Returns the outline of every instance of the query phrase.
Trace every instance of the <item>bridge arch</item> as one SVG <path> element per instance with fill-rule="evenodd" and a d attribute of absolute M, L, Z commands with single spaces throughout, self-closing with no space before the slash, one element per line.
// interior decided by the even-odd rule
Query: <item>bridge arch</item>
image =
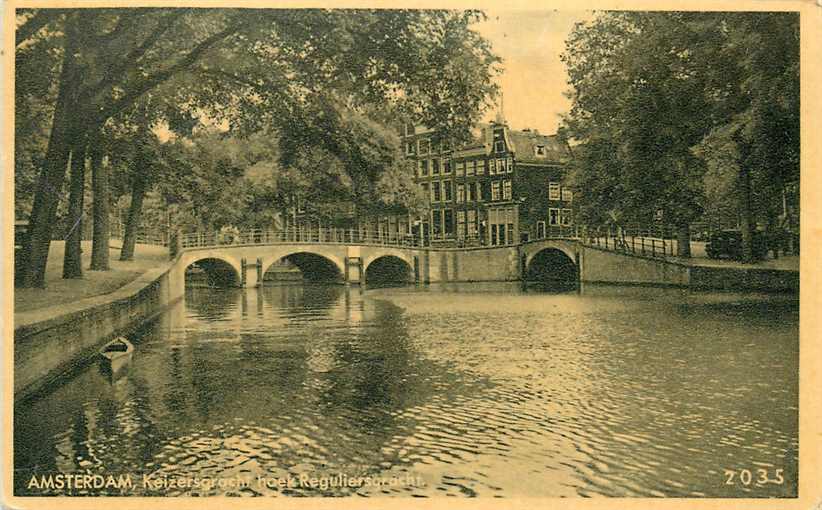
<path fill-rule="evenodd" d="M 576 262 L 576 253 L 560 245 L 543 246 L 527 256 L 525 260 L 523 279 L 527 281 L 553 282 L 576 283 L 579 279 L 579 268 Z"/>
<path fill-rule="evenodd" d="M 385 253 L 372 257 L 364 267 L 365 282 L 369 284 L 388 283 L 410 283 L 414 281 L 414 271 L 411 263 L 405 257 L 392 253 Z"/>
<path fill-rule="evenodd" d="M 205 284 L 209 286 L 241 286 L 241 267 L 239 262 L 232 257 L 221 254 L 211 254 L 205 253 L 188 257 L 184 260 L 183 269 L 184 278 L 187 285 L 197 283 Z"/>
<path fill-rule="evenodd" d="M 333 254 L 318 250 L 304 249 L 295 249 L 279 255 L 279 253 L 265 261 L 263 265 L 263 276 L 278 262 L 285 259 L 301 270 L 304 279 L 311 281 L 341 281 L 344 279 L 345 269 L 343 261 L 337 256 Z"/>

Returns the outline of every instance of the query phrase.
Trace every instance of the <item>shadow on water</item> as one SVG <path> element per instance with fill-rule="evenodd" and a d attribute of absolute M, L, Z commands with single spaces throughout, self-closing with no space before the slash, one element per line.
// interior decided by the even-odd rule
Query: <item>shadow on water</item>
<path fill-rule="evenodd" d="M 15 410 L 15 494 L 44 495 L 25 486 L 32 473 L 79 472 L 153 472 L 222 477 L 242 473 L 295 473 L 311 467 L 343 470 L 357 464 L 371 474 L 421 470 L 428 485 L 414 495 L 521 494 L 523 486 L 538 487 L 548 495 L 688 496 L 684 489 L 664 484 L 669 475 L 659 465 L 682 467 L 681 483 L 710 495 L 727 496 L 719 482 L 692 474 L 731 451 L 744 462 L 780 458 L 789 482 L 794 483 L 798 348 L 798 308 L 791 298 L 610 286 L 558 287 L 509 283 L 451 283 L 369 291 L 337 285 L 289 285 L 244 289 L 189 289 L 184 301 L 131 337 L 136 354 L 125 378 L 106 384 L 96 366 L 77 370 L 55 387 Z M 762 446 L 751 452 L 726 443 L 731 432 Z M 210 491 L 144 491 L 138 487 L 132 495 L 213 495 Z M 334 490 L 299 493 L 342 495 Z M 558 481 L 545 480 L 546 468 Z M 768 486 L 767 495 L 783 494 Z"/>

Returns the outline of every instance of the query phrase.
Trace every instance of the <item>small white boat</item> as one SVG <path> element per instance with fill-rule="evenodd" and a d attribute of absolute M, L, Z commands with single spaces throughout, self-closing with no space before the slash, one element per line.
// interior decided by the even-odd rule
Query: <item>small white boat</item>
<path fill-rule="evenodd" d="M 116 373 L 131 361 L 133 353 L 134 347 L 125 337 L 118 337 L 105 345 L 100 352 L 101 360 L 105 366 L 112 374 Z"/>

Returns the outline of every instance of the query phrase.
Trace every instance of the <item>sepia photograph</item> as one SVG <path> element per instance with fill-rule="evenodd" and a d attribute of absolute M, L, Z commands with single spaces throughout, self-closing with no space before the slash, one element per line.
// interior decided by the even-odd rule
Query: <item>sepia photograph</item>
<path fill-rule="evenodd" d="M 50 4 L 22 3 L 4 6 L 5 106 L 9 145 L 4 145 L 5 395 L 4 504 L 20 509 L 100 497 L 154 498 L 226 497 L 395 498 L 410 504 L 412 498 L 693 498 L 696 502 L 771 499 L 775 508 L 818 499 L 819 477 L 799 456 L 818 454 L 818 425 L 800 427 L 800 402 L 811 389 L 799 373 L 819 358 L 800 338 L 800 257 L 807 258 L 804 206 L 809 144 L 803 142 L 806 23 L 819 23 L 822 7 L 783 2 L 742 9 L 716 1 L 712 9 L 630 10 L 522 5 L 363 6 Z M 815 419 L 817 397 L 802 418 Z"/>

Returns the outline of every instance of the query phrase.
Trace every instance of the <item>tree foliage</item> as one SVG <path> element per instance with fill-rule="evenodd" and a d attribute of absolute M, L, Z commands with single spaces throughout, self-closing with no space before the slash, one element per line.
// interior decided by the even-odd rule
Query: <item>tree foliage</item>
<path fill-rule="evenodd" d="M 499 59 L 491 53 L 489 43 L 469 27 L 483 16 L 475 11 L 417 10 L 227 9 L 108 8 L 104 9 L 31 9 L 18 11 L 17 42 L 18 75 L 23 77 L 16 91 L 19 112 L 42 110 L 41 120 L 21 129 L 48 134 L 45 148 L 34 145 L 29 152 L 43 151 L 44 156 L 20 160 L 22 186 L 33 185 L 33 205 L 21 281 L 24 286 L 41 286 L 58 202 L 62 199 L 67 162 L 72 149 L 128 123 L 131 116 L 141 115 L 177 131 L 190 131 L 197 119 L 208 118 L 244 135 L 272 128 L 283 137 L 298 126 L 311 125 L 317 108 L 342 109 L 384 125 L 402 118 L 443 127 L 444 136 L 466 137 L 470 126 L 481 117 L 496 89 L 492 81 Z M 379 171 L 394 168 L 386 160 L 371 162 L 369 156 L 383 157 L 389 150 L 369 151 L 370 140 L 358 148 L 345 133 L 331 132 L 339 150 L 323 149 L 340 161 L 360 196 L 379 179 Z M 368 123 L 361 120 L 352 125 L 342 122 L 328 125 L 332 130 L 354 128 L 369 136 Z M 301 152 L 310 141 L 319 147 L 330 132 L 325 129 L 312 129 L 315 138 L 301 142 Z M 35 183 L 30 171 L 38 165 L 40 174 Z M 38 77 L 32 70 L 39 69 L 49 77 Z"/>
<path fill-rule="evenodd" d="M 608 12 L 599 14 L 593 21 L 577 25 L 569 38 L 563 58 L 569 70 L 573 108 L 565 120 L 570 135 L 582 144 L 573 177 L 581 198 L 583 215 L 590 221 L 600 220 L 604 211 L 619 211 L 627 221 L 649 222 L 656 210 L 663 210 L 666 221 L 680 226 L 687 241 L 687 225 L 705 214 L 723 213 L 720 203 L 732 199 L 747 231 L 759 212 L 773 211 L 774 191 L 798 176 L 799 90 L 798 15 L 792 13 Z"/>

